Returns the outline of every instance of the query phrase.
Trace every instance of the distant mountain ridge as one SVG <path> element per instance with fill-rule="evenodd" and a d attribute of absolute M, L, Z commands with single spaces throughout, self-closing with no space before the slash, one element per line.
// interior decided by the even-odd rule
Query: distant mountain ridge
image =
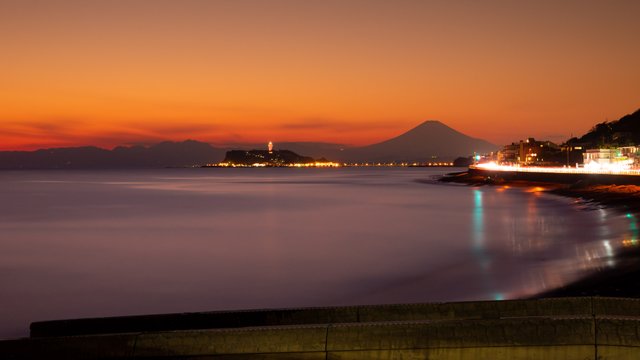
<path fill-rule="evenodd" d="M 379 143 L 357 148 L 345 149 L 342 161 L 357 162 L 370 161 L 383 162 L 396 161 L 424 162 L 436 159 L 449 161 L 461 156 L 471 156 L 474 152 L 481 153 L 496 151 L 499 147 L 484 140 L 473 138 L 459 132 L 436 120 L 428 120 L 414 128 L 396 137 Z"/>
<path fill-rule="evenodd" d="M 44 149 L 33 151 L 0 151 L 0 169 L 46 169 L 151 168 L 196 166 L 219 162 L 224 159 L 226 151 L 235 147 L 217 148 L 206 143 L 193 140 L 188 140 L 181 142 L 166 141 L 149 147 L 139 146 L 120 146 L 110 150 L 100 148 L 93 146 Z M 484 140 L 468 136 L 436 120 L 428 120 L 402 134 L 382 142 L 366 146 L 350 148 L 340 144 L 317 142 L 283 142 L 275 144 L 277 150 L 287 150 L 313 158 L 325 158 L 331 161 L 346 162 L 406 162 L 451 161 L 458 157 L 466 157 L 475 153 L 486 153 L 496 151 L 499 147 Z M 589 132 L 578 138 L 572 138 L 566 143 L 591 148 L 617 146 L 640 145 L 640 109 L 615 121 L 606 121 L 595 125 Z"/>
<path fill-rule="evenodd" d="M 8 151 L 0 152 L 0 169 L 44 169 L 151 168 L 197 166 L 223 161 L 227 149 L 216 148 L 207 143 L 191 140 L 180 142 L 168 141 L 147 147 L 141 146 L 121 146 L 108 150 L 92 146 L 81 147 L 44 149 L 33 151 Z M 291 142 L 275 143 L 276 150 L 287 150 L 312 158 L 325 158 L 331 161 L 348 162 L 425 162 L 435 160 L 450 161 L 460 156 L 469 156 L 476 152 L 483 153 L 497 150 L 496 146 L 485 141 L 467 136 L 437 121 L 429 120 L 396 137 L 379 143 L 361 147 L 348 148 L 339 144 L 315 142 Z"/>
<path fill-rule="evenodd" d="M 0 169 L 55 169 L 106 168 L 149 168 L 195 166 L 212 162 L 218 162 L 224 157 L 225 151 L 214 147 L 206 143 L 190 140 L 175 142 L 166 141 L 149 147 L 137 146 L 126 147 L 122 146 L 117 147 L 112 150 L 108 150 L 92 146 L 81 147 L 44 149 L 33 151 L 10 151 L 0 152 Z"/>

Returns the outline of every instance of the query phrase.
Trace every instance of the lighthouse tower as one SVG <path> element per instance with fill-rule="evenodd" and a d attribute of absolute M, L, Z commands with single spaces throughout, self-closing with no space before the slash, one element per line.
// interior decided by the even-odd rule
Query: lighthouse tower
<path fill-rule="evenodd" d="M 273 149 L 273 144 L 270 140 L 268 144 L 268 149 L 269 153 L 272 153 Z"/>

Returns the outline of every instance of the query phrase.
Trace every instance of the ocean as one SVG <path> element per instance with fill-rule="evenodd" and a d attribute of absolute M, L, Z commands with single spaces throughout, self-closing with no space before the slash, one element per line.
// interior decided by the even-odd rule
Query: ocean
<path fill-rule="evenodd" d="M 587 273 L 615 265 L 615 255 L 626 242 L 637 241 L 638 228 L 634 217 L 571 199 L 542 193 L 536 188 L 481 187 L 436 183 L 433 177 L 456 169 L 446 168 L 345 168 L 319 169 L 251 168 L 245 169 L 197 168 L 187 169 L 76 171 L 0 171 L 0 338 L 27 337 L 29 322 L 68 318 L 241 309 L 503 299 L 529 296 L 570 282 Z"/>

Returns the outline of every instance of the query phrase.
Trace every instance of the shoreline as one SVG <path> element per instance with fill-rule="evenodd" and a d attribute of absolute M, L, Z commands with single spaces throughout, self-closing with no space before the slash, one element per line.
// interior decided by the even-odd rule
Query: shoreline
<path fill-rule="evenodd" d="M 630 216 L 640 214 L 640 186 L 634 185 L 606 185 L 590 183 L 581 181 L 571 184 L 498 179 L 475 175 L 465 172 L 447 174 L 439 179 L 440 182 L 465 184 L 472 186 L 505 186 L 517 188 L 534 188 L 538 191 L 582 200 L 588 204 L 603 206 Z M 623 248 L 614 256 L 616 263 L 615 267 L 598 270 L 562 287 L 542 292 L 528 298 L 568 297 L 575 296 L 603 296 L 640 298 L 640 247 L 632 247 L 627 249 Z"/>

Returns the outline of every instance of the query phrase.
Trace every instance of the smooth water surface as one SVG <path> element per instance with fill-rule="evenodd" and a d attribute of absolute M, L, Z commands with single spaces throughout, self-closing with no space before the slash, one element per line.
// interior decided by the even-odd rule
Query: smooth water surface
<path fill-rule="evenodd" d="M 66 318 L 232 309 L 519 298 L 568 283 L 590 269 L 615 265 L 613 255 L 625 239 L 638 236 L 635 220 L 606 209 L 585 210 L 573 200 L 521 189 L 435 184 L 428 180 L 442 170 L 417 168 L 264 169 L 222 169 L 215 168 L 120 171 L 46 171 L 0 172 L 0 338 L 26 336 L 31 321 Z"/>

